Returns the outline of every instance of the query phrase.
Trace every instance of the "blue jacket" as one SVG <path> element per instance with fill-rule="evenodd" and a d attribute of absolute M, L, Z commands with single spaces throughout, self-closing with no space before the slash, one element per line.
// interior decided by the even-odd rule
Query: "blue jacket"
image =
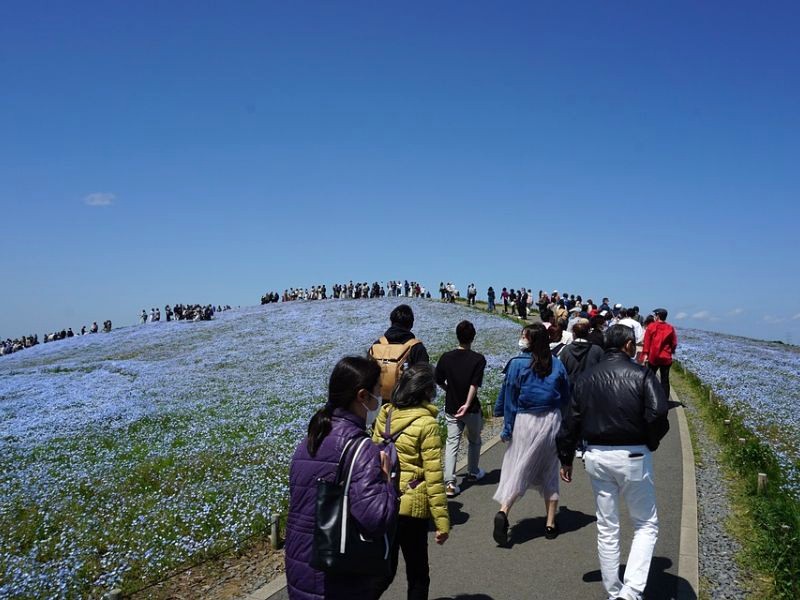
<path fill-rule="evenodd" d="M 309 455 L 305 437 L 296 449 L 290 468 L 290 501 L 285 548 L 285 560 L 289 597 L 293 600 L 344 600 L 369 597 L 374 584 L 369 578 L 327 574 L 310 567 L 315 517 L 317 478 L 333 480 L 344 445 L 350 438 L 366 436 L 364 419 L 342 409 L 335 409 L 332 420 L 332 429 L 323 441 L 314 457 Z M 380 537 L 391 528 L 397 516 L 399 506 L 396 489 L 382 474 L 378 447 L 370 442 L 356 460 L 350 495 L 350 513 L 363 532 L 373 537 Z"/>
<path fill-rule="evenodd" d="M 570 402 L 570 392 L 568 376 L 565 368 L 557 357 L 553 357 L 551 374 L 544 378 L 538 377 L 531 369 L 531 354 L 522 353 L 510 360 L 505 369 L 505 379 L 494 407 L 494 416 L 504 416 L 504 427 L 500 437 L 505 440 L 511 439 L 517 413 L 529 413 L 544 412 L 555 409 L 560 410 Z"/>

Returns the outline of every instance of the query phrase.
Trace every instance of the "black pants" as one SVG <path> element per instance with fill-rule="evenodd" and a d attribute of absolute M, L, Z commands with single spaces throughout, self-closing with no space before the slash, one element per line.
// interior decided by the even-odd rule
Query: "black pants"
<path fill-rule="evenodd" d="M 671 365 L 663 365 L 657 366 L 649 364 L 649 368 L 654 374 L 658 372 L 660 379 L 661 385 L 664 390 L 668 401 L 670 398 L 670 390 L 669 373 Z"/>
<path fill-rule="evenodd" d="M 428 600 L 430 582 L 428 556 L 428 540 L 429 520 L 410 517 L 400 515 L 398 519 L 396 534 L 392 550 L 393 573 L 382 585 L 381 594 L 390 586 L 395 577 L 398 564 L 399 551 L 401 548 L 406 565 L 406 574 L 408 585 L 407 600 Z"/>

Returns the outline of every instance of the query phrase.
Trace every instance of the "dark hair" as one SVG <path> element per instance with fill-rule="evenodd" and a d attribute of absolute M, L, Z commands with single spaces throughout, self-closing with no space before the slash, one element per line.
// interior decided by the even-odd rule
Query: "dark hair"
<path fill-rule="evenodd" d="M 597 314 L 589 320 L 593 329 L 600 329 L 601 327 L 606 321 L 605 317 L 599 314 Z"/>
<path fill-rule="evenodd" d="M 360 390 L 365 389 L 371 393 L 379 381 L 381 370 L 377 362 L 371 358 L 359 356 L 348 356 L 341 359 L 335 366 L 329 380 L 328 391 L 328 400 L 324 407 L 318 410 L 309 422 L 307 446 L 310 455 L 315 456 L 320 445 L 331 430 L 331 418 L 335 408 L 347 408 L 355 399 Z"/>
<path fill-rule="evenodd" d="M 609 328 L 605 333 L 605 345 L 606 349 L 616 349 L 621 350 L 629 340 L 635 343 L 635 335 L 633 329 L 625 325 L 616 324 Z"/>
<path fill-rule="evenodd" d="M 429 363 L 418 363 L 411 366 L 403 372 L 393 390 L 391 403 L 398 408 L 416 406 L 426 401 L 431 401 L 436 392 L 436 383 L 433 369 Z"/>
<path fill-rule="evenodd" d="M 402 304 L 393 309 L 390 315 L 390 320 L 391 324 L 407 329 L 412 329 L 414 322 L 414 316 L 411 307 L 405 304 Z"/>
<path fill-rule="evenodd" d="M 653 311 L 656 316 L 663 321 L 666 321 L 668 315 L 668 311 L 665 309 L 661 308 L 654 311 Z"/>
<path fill-rule="evenodd" d="M 522 351 L 526 353 L 531 353 L 532 344 L 532 340 L 535 333 L 540 330 L 547 331 L 543 323 L 541 322 L 536 322 L 526 325 L 522 330 L 522 335 L 529 343 L 528 348 Z"/>
<path fill-rule="evenodd" d="M 456 332 L 457 338 L 460 344 L 471 344 L 475 337 L 476 331 L 474 326 L 470 321 L 464 320 L 459 323 L 456 328 Z"/>
<path fill-rule="evenodd" d="M 650 324 L 656 321 L 654 315 L 650 314 L 645 318 L 644 325 L 645 327 Z"/>
<path fill-rule="evenodd" d="M 585 339 L 588 334 L 590 326 L 589 321 L 585 319 L 579 318 L 573 325 L 572 329 L 572 333 L 575 339 L 581 338 Z"/>
<path fill-rule="evenodd" d="M 530 330 L 532 334 L 529 338 L 532 358 L 531 364 L 531 368 L 538 377 L 544 378 L 550 375 L 552 371 L 552 356 L 549 345 L 549 331 L 543 327 Z M 526 330 L 530 329 L 526 326 Z"/>
<path fill-rule="evenodd" d="M 540 312 L 540 317 L 543 322 L 550 322 L 553 318 L 554 315 L 552 310 L 548 308 L 542 308 Z"/>

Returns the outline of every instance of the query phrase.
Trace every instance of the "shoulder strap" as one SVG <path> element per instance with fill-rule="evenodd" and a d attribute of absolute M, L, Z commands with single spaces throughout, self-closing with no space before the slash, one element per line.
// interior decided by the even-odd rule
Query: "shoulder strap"
<path fill-rule="evenodd" d="M 385 424 L 384 431 L 383 435 L 384 439 L 389 439 L 391 436 L 391 417 L 394 407 L 391 407 L 387 412 Z"/>
<path fill-rule="evenodd" d="M 417 338 L 412 338 L 402 345 L 408 349 L 409 349 L 419 343 L 421 341 Z"/>
<path fill-rule="evenodd" d="M 357 458 L 366 443 L 371 443 L 370 437 L 364 437 L 358 444 L 354 452 L 349 466 L 347 479 L 345 484 L 344 491 L 344 496 L 348 496 L 353 473 L 354 466 Z"/>
<path fill-rule="evenodd" d="M 347 457 L 348 453 L 359 439 L 370 439 L 366 436 L 356 435 L 358 436 L 353 437 L 347 441 L 342 451 L 338 464 L 334 483 L 338 485 L 342 483 L 342 478 L 345 467 L 347 463 Z M 350 464 L 352 465 L 352 460 Z"/>

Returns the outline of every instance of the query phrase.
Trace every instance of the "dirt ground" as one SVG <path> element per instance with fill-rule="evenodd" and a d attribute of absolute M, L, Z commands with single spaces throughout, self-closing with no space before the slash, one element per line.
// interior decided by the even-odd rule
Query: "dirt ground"
<path fill-rule="evenodd" d="M 199 599 L 218 600 L 234 600 L 244 597 L 260 588 L 284 571 L 283 551 L 272 551 L 267 541 L 261 541 L 243 551 L 235 551 L 176 575 L 165 582 L 141 591 L 131 596 L 131 600 L 195 600 Z"/>

